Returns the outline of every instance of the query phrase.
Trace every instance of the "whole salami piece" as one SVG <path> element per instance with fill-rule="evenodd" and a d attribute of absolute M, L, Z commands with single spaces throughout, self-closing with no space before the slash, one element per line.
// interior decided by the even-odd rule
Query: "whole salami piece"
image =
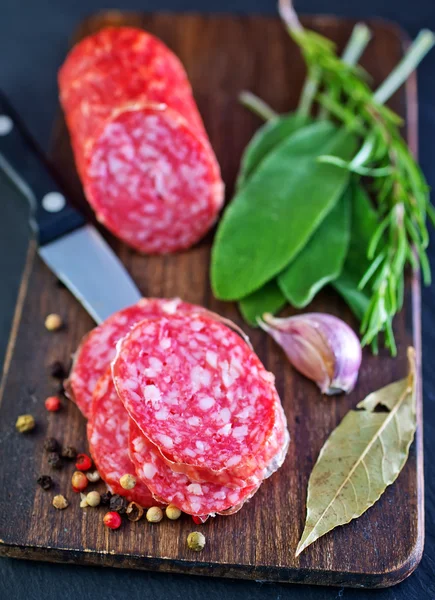
<path fill-rule="evenodd" d="M 128 447 L 129 441 L 129 417 L 118 397 L 112 381 L 110 368 L 99 381 L 93 395 L 92 415 L 87 424 L 88 441 L 91 454 L 99 473 L 113 493 L 121 495 L 145 508 L 156 504 L 152 494 L 144 482 L 138 479 L 134 488 L 127 490 L 120 485 L 120 478 L 126 474 L 136 474 L 135 468 L 129 457 Z"/>
<path fill-rule="evenodd" d="M 122 27 L 105 29 L 85 39 L 72 49 L 59 73 L 60 97 L 70 133 L 76 163 L 87 198 L 100 222 L 129 245 L 144 253 L 167 253 L 190 247 L 205 235 L 215 221 L 223 202 L 224 189 L 218 164 L 207 137 L 184 69 L 177 57 L 158 39 L 142 30 Z"/>
<path fill-rule="evenodd" d="M 193 313 L 201 310 L 201 308 L 184 302 L 177 298 L 173 299 L 145 298 L 134 305 L 115 313 L 100 325 L 89 332 L 84 338 L 75 354 L 72 368 L 68 379 L 65 383 L 65 388 L 68 395 L 77 405 L 85 417 L 89 418 L 91 410 L 93 392 L 98 381 L 106 371 L 116 354 L 116 344 L 118 340 L 125 336 L 136 323 L 143 319 L 175 314 L 177 312 Z"/>
<path fill-rule="evenodd" d="M 144 436 L 136 425 L 132 422 L 130 426 L 130 454 L 138 476 L 152 491 L 155 498 L 166 504 L 172 503 L 187 514 L 203 516 L 221 513 L 230 509 L 229 515 L 240 509 L 244 502 L 251 498 L 260 486 L 254 485 L 238 489 L 231 488 L 208 482 L 200 483 L 190 481 L 186 475 L 172 471 L 164 461 L 157 447 Z"/>
<path fill-rule="evenodd" d="M 273 375 L 267 372 L 256 355 L 238 335 L 222 323 L 202 314 L 183 315 L 178 313 L 169 318 L 147 319 L 138 323 L 117 345 L 117 355 L 112 364 L 113 379 L 118 393 L 128 412 L 144 435 L 159 448 L 163 456 L 171 462 L 209 470 L 210 474 L 223 481 L 245 479 L 258 470 L 266 467 L 272 457 L 265 449 L 272 439 L 279 413 L 276 409 L 279 398 L 275 388 Z M 277 451 L 275 443 L 273 455 Z"/>

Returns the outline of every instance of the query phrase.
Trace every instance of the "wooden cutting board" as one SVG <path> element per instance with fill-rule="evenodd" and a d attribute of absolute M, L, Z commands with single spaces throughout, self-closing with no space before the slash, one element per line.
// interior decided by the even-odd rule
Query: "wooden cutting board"
<path fill-rule="evenodd" d="M 249 330 L 254 347 L 267 368 L 276 374 L 277 386 L 287 415 L 292 441 L 284 467 L 264 484 L 251 502 L 233 517 L 212 519 L 197 527 L 187 515 L 175 522 L 125 524 L 115 533 L 102 526 L 103 508 L 82 510 L 70 486 L 73 465 L 52 473 L 56 482 L 55 493 L 65 493 L 71 504 L 67 510 L 57 511 L 50 505 L 54 493 L 42 491 L 35 483 L 40 474 L 50 472 L 42 446 L 45 436 L 56 436 L 63 443 L 86 449 L 85 421 L 71 401 L 57 414 L 47 414 L 42 400 L 56 389 L 47 369 L 54 359 L 67 362 L 84 334 L 94 325 L 89 316 L 67 290 L 60 288 L 31 245 L 21 287 L 0 392 L 0 552 L 6 556 L 263 580 L 365 587 L 389 586 L 402 580 L 415 569 L 422 555 L 424 534 L 422 425 L 421 388 L 418 395 L 418 430 L 409 459 L 397 481 L 364 516 L 320 539 L 297 558 L 293 556 L 304 525 L 307 480 L 323 443 L 348 410 L 370 392 L 406 374 L 406 347 L 414 342 L 420 358 L 420 306 L 418 281 L 408 282 L 405 308 L 394 322 L 400 355 L 394 360 L 385 352 L 375 359 L 366 349 L 357 387 L 349 396 L 322 398 L 316 387 L 293 370 L 273 342 L 261 331 Z M 186 67 L 212 143 L 219 160 L 230 197 L 242 151 L 260 122 L 237 103 L 238 92 L 248 88 L 263 97 L 279 112 L 295 107 L 304 75 L 302 59 L 277 19 L 261 17 L 183 15 L 166 14 L 142 15 L 111 12 L 92 17 L 80 26 L 74 41 L 108 24 L 141 26 L 157 35 L 176 52 Z M 212 235 L 190 251 L 167 257 L 141 257 L 104 232 L 145 296 L 181 297 L 187 301 L 204 305 L 243 324 L 235 305 L 214 300 L 207 278 Z M 370 22 L 374 37 L 361 62 L 378 85 L 400 58 L 404 42 L 400 30 L 389 24 L 377 21 Z M 52 159 L 68 194 L 81 206 L 85 203 L 74 166 L 67 131 L 61 116 L 56 122 Z M 404 91 L 396 95 L 390 105 L 407 119 L 409 142 L 416 149 L 416 84 L 413 76 Z M 353 22 L 324 17 L 305 18 L 305 24 L 335 40 L 341 50 L 350 34 Z M 325 291 L 308 308 L 337 314 L 358 327 L 344 304 L 332 290 Z M 16 416 L 28 412 L 36 415 L 37 429 L 27 436 L 14 432 Z M 207 539 L 206 549 L 198 555 L 186 549 L 187 534 L 200 527 Z M 44 317 L 50 312 L 61 313 L 68 326 L 55 335 L 44 330 Z"/>

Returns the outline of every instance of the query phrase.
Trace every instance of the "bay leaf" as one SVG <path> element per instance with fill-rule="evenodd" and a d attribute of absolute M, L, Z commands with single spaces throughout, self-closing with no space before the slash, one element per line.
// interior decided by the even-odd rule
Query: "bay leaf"
<path fill-rule="evenodd" d="M 239 308 L 242 315 L 246 322 L 255 327 L 258 326 L 257 319 L 261 317 L 265 313 L 269 313 L 274 314 L 284 306 L 287 302 L 276 281 L 276 279 L 268 282 L 258 290 L 243 299 L 239 302 Z"/>
<path fill-rule="evenodd" d="M 352 191 L 349 187 L 315 231 L 305 246 L 278 276 L 277 281 L 282 292 L 293 307 L 302 308 L 308 305 L 314 297 L 325 285 L 339 276 L 342 270 L 348 249 L 350 237 Z"/>
<path fill-rule="evenodd" d="M 356 406 L 358 410 L 351 410 L 332 433 L 322 448 L 309 479 L 307 501 L 307 513 L 305 527 L 296 551 L 296 556 L 316 540 L 339 525 L 343 525 L 360 516 L 378 500 L 388 486 L 395 481 L 406 462 L 416 427 L 416 402 L 415 398 L 416 378 L 415 353 L 413 348 L 408 348 L 409 372 L 407 377 L 372 393 Z M 374 412 L 382 406 L 385 412 Z"/>
<path fill-rule="evenodd" d="M 296 113 L 282 115 L 268 121 L 256 132 L 247 146 L 242 157 L 239 174 L 236 182 L 237 189 L 241 189 L 249 177 L 269 152 L 274 149 L 290 135 L 304 125 L 308 123 L 309 117 Z"/>
<path fill-rule="evenodd" d="M 349 172 L 334 166 L 317 162 L 318 155 L 327 154 L 349 159 L 354 153 L 357 143 L 355 136 L 344 129 L 337 129 L 332 123 L 324 121 L 306 126 L 298 130 L 267 155 L 246 183 L 229 204 L 219 225 L 212 249 L 211 272 L 211 283 L 215 297 L 225 300 L 238 300 L 258 289 L 282 270 L 303 247 L 316 229 L 341 196 L 349 181 Z"/>

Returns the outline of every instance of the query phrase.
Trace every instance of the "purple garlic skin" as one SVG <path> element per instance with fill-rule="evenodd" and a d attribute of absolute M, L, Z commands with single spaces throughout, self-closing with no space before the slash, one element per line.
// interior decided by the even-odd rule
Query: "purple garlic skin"
<path fill-rule="evenodd" d="M 281 319 L 266 313 L 259 322 L 260 326 L 271 335 L 274 339 L 283 349 L 292 365 L 308 378 L 316 382 L 322 393 L 329 395 L 352 391 L 356 383 L 362 358 L 361 346 L 358 337 L 346 323 L 337 317 L 324 313 L 309 313 Z"/>

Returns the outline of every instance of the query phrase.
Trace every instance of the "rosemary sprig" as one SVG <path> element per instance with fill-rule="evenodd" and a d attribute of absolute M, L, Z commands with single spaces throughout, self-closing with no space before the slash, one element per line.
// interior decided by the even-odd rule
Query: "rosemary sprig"
<path fill-rule="evenodd" d="M 406 265 L 410 264 L 413 269 L 421 268 L 424 282 L 430 284 L 430 270 L 426 250 L 429 238 L 426 223 L 427 215 L 434 222 L 434 208 L 430 205 L 428 186 L 422 173 L 400 133 L 401 118 L 383 105 L 404 82 L 435 42 L 435 36 L 429 31 L 422 31 L 401 62 L 375 93 L 370 89 L 360 69 L 348 64 L 337 56 L 334 46 L 327 40 L 316 33 L 304 29 L 299 22 L 290 0 L 279 0 L 280 14 L 287 25 L 290 34 L 302 50 L 309 73 L 314 73 L 323 90 L 315 96 L 320 105 L 336 119 L 361 137 L 361 149 L 350 162 L 339 161 L 334 157 L 321 157 L 322 162 L 330 162 L 355 173 L 373 178 L 371 186 L 375 197 L 380 225 L 374 234 L 367 251 L 372 264 L 360 282 L 360 288 L 370 289 L 371 300 L 361 325 L 363 345 L 376 343 L 379 333 L 384 332 L 386 345 L 394 355 L 396 351 L 392 325 L 393 318 L 403 304 L 404 272 Z"/>

